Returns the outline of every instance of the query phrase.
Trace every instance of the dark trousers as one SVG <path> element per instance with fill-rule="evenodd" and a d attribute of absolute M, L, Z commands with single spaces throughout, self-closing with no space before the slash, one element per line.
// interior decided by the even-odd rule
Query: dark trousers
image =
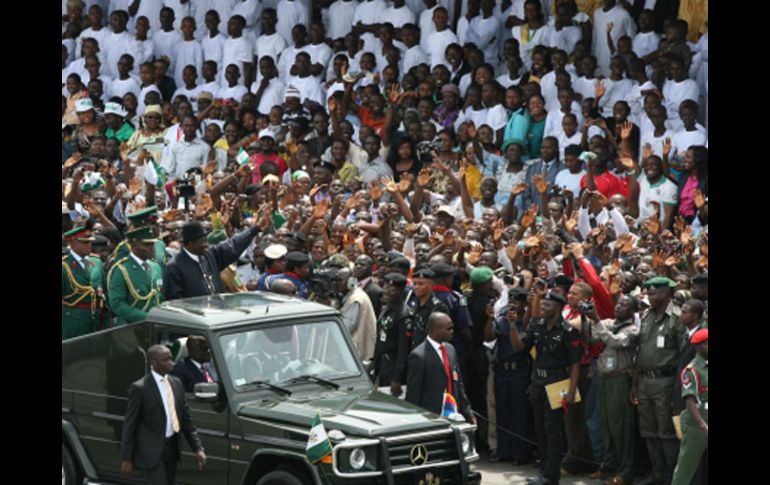
<path fill-rule="evenodd" d="M 628 398 L 631 385 L 631 376 L 601 377 L 595 374 L 594 379 L 598 379 L 598 402 L 601 413 L 604 450 L 604 457 L 601 470 L 620 476 L 627 483 L 631 483 L 633 476 L 634 454 L 634 409 Z"/>
<path fill-rule="evenodd" d="M 540 469 L 542 476 L 557 485 L 560 477 L 560 456 L 565 443 L 564 428 L 564 411 L 560 408 L 551 410 L 544 385 L 534 385 L 531 390 L 530 397 L 534 412 L 534 421 L 539 453 L 541 460 Z"/>
<path fill-rule="evenodd" d="M 530 461 L 532 457 L 532 446 L 518 437 L 512 436 L 509 431 L 531 440 L 533 435 L 532 424 L 532 412 L 528 401 L 527 392 L 530 381 L 528 369 L 521 371 L 514 372 L 502 370 L 495 370 L 494 378 L 495 383 L 494 387 L 496 402 L 498 449 L 499 456 L 504 460 Z"/>
<path fill-rule="evenodd" d="M 568 446 L 568 452 L 563 461 L 564 469 L 572 473 L 582 473 L 595 471 L 597 467 L 593 462 L 594 458 L 588 435 L 586 408 L 586 397 L 589 391 L 590 381 L 587 377 L 589 366 L 581 366 L 578 382 L 578 388 L 582 398 L 580 402 L 570 405 L 564 419 L 566 427 L 566 438 Z"/>
<path fill-rule="evenodd" d="M 144 469 L 145 476 L 149 485 L 174 485 L 179 455 L 177 439 L 176 434 L 166 441 L 158 466 L 152 469 Z"/>
<path fill-rule="evenodd" d="M 486 354 L 484 346 L 477 348 L 471 353 L 471 357 L 469 361 L 469 376 L 463 375 L 466 392 L 472 409 L 488 419 L 486 398 L 487 394 L 487 384 L 489 369 L 489 363 Z M 488 431 L 486 421 L 480 420 L 476 440 L 477 447 L 483 449 L 487 449 L 487 437 Z"/>

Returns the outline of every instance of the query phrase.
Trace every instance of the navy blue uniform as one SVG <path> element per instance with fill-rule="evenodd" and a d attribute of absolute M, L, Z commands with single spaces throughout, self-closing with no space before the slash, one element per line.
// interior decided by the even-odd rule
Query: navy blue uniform
<path fill-rule="evenodd" d="M 457 351 L 460 362 L 462 375 L 468 375 L 467 362 L 467 357 L 470 350 L 465 341 L 460 335 L 463 330 L 472 328 L 471 317 L 467 307 L 467 302 L 465 297 L 460 293 L 456 291 L 448 291 L 448 288 L 441 286 L 436 286 L 434 289 L 434 296 L 443 303 L 445 304 L 449 312 L 448 314 L 452 320 L 454 325 L 454 331 L 453 338 L 451 342 Z"/>
<path fill-rule="evenodd" d="M 395 305 L 383 307 L 383 311 L 377 322 L 377 340 L 373 360 L 377 386 L 389 386 L 392 380 L 402 384 L 406 382 L 406 366 L 409 353 L 411 349 L 412 327 L 412 318 L 411 313 L 403 301 L 399 301 Z"/>
<path fill-rule="evenodd" d="M 494 323 L 494 332 L 497 338 L 497 356 L 494 366 L 494 384 L 496 403 L 498 453 L 502 460 L 515 460 L 521 463 L 532 461 L 532 446 L 518 437 L 511 436 L 508 431 L 530 440 L 533 438 L 534 432 L 532 425 L 532 410 L 529 403 L 527 393 L 531 380 L 530 376 L 532 365 L 530 354 L 524 350 L 517 352 L 513 349 L 510 339 L 510 323 L 503 317 L 498 317 Z M 522 322 L 517 322 L 518 331 L 523 335 L 523 326 Z"/>

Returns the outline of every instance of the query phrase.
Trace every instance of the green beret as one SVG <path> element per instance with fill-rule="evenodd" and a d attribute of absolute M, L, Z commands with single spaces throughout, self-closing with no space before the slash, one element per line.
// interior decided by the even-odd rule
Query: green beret
<path fill-rule="evenodd" d="M 677 287 L 677 283 L 670 279 L 665 277 L 660 276 L 656 276 L 645 281 L 643 285 L 644 288 L 662 288 L 666 287 L 675 288 Z"/>
<path fill-rule="evenodd" d="M 483 284 L 487 283 L 492 280 L 493 276 L 493 271 L 489 267 L 485 266 L 475 268 L 471 273 L 470 278 L 472 284 L 477 285 Z"/>
<path fill-rule="evenodd" d="M 128 232 L 126 236 L 129 242 L 154 242 L 156 239 L 155 233 L 151 227 L 147 226 L 145 227 L 141 227 Z"/>
<path fill-rule="evenodd" d="M 224 230 L 219 229 L 209 233 L 207 237 L 209 244 L 216 244 L 227 239 L 227 236 Z"/>

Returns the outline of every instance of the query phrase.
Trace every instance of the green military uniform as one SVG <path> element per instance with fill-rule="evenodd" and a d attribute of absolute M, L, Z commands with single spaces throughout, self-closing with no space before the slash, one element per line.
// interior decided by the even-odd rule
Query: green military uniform
<path fill-rule="evenodd" d="M 156 224 L 158 219 L 157 206 L 152 206 L 145 209 L 130 214 L 127 218 L 133 228 L 152 227 L 154 233 L 157 237 L 157 228 Z M 113 265 L 117 262 L 129 256 L 131 251 L 127 239 L 122 241 L 118 244 L 110 258 Z M 162 240 L 155 239 L 155 246 L 153 259 L 159 264 L 162 271 L 167 261 L 166 247 Z"/>
<path fill-rule="evenodd" d="M 72 251 L 62 257 L 62 340 L 87 334 L 97 330 L 103 302 L 103 264 L 97 257 L 87 256 L 82 258 L 82 265 Z M 83 227 L 76 227 L 64 235 L 69 240 L 78 240 L 84 242 L 92 241 L 91 232 Z"/>
<path fill-rule="evenodd" d="M 113 265 L 108 274 L 109 303 L 113 313 L 117 318 L 116 324 L 121 325 L 143 320 L 150 309 L 163 301 L 163 271 L 159 264 L 151 260 L 147 260 L 140 264 L 134 254 L 130 255 L 119 260 Z M 128 233 L 129 240 L 149 242 L 155 240 L 150 227 L 136 229 Z"/>
<path fill-rule="evenodd" d="M 679 354 L 679 344 L 687 331 L 686 327 L 679 321 L 680 311 L 671 301 L 659 320 L 655 311 L 651 309 L 643 316 L 640 328 L 640 344 L 636 364 L 638 376 L 637 391 L 640 434 L 645 441 L 653 468 L 653 477 L 659 481 L 665 481 L 672 475 L 678 452 L 678 443 L 671 417 L 673 413 L 671 398 L 676 383 L 677 361 Z M 648 288 L 674 288 L 676 283 L 667 278 L 655 277 L 645 282 L 644 286 Z"/>
<path fill-rule="evenodd" d="M 671 485 L 689 485 L 696 472 L 703 455 L 708 446 L 707 438 L 688 408 L 681 413 L 681 425 L 683 435 L 678 460 Z M 694 397 L 703 420 L 708 424 L 708 361 L 698 354 L 681 373 L 682 393 L 683 400 L 689 396 Z M 702 336 L 703 329 L 693 336 L 693 341 Z M 704 331 L 707 339 L 707 330 Z"/>

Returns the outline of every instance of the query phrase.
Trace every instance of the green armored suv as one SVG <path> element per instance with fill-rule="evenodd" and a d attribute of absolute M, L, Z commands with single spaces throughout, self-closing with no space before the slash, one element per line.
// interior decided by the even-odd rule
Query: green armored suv
<path fill-rule="evenodd" d="M 453 422 L 374 389 L 338 312 L 329 307 L 268 293 L 254 292 L 175 300 L 153 308 L 144 322 L 114 328 L 62 342 L 62 482 L 67 485 L 87 483 L 144 483 L 139 469 L 132 482 L 120 477 L 120 443 L 129 385 L 149 372 L 146 350 L 155 343 L 168 345 L 180 361 L 185 355 L 184 339 L 195 334 L 209 340 L 218 382 L 196 384 L 194 394 L 188 394 L 191 413 L 209 459 L 204 471 L 196 470 L 196 462 L 185 441 L 177 483 L 209 485 L 394 484 L 426 485 L 480 483 L 480 473 L 470 471 L 468 463 L 479 459 L 473 444 L 475 426 L 462 422 Z M 319 412 L 333 445 L 332 457 L 313 465 L 304 457 L 309 431 L 315 414 Z"/>

